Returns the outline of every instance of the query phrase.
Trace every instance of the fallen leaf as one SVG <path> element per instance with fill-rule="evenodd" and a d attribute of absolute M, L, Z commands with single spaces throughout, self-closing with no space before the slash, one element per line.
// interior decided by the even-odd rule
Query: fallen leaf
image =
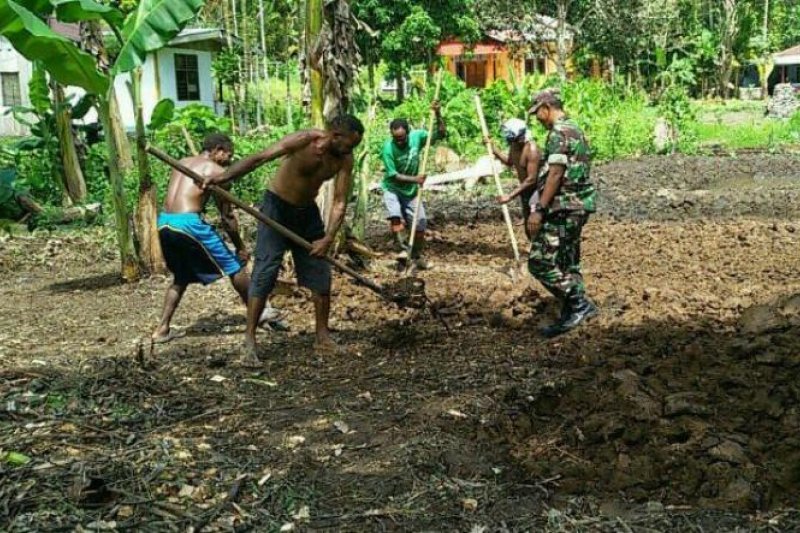
<path fill-rule="evenodd" d="M 108 522 L 101 520 L 95 521 L 87 524 L 86 528 L 90 531 L 105 530 L 113 530 L 117 528 L 117 523 L 114 521 L 110 521 Z"/>
<path fill-rule="evenodd" d="M 306 521 L 310 519 L 310 509 L 308 505 L 304 505 L 294 514 L 292 516 L 295 520 L 302 521 Z"/>
<path fill-rule="evenodd" d="M 21 466 L 26 464 L 31 461 L 30 457 L 18 452 L 7 452 L 2 460 L 12 466 Z"/>
<path fill-rule="evenodd" d="M 478 504 L 477 500 L 471 498 L 467 498 L 463 500 L 462 501 L 462 505 L 465 511 L 473 511 L 477 510 Z"/>
<path fill-rule="evenodd" d="M 287 439 L 287 447 L 292 448 L 294 448 L 304 443 L 306 439 L 302 436 L 292 436 Z"/>
<path fill-rule="evenodd" d="M 337 430 L 343 434 L 346 434 L 350 432 L 350 428 L 349 427 L 345 422 L 341 421 L 335 421 L 333 425 Z"/>

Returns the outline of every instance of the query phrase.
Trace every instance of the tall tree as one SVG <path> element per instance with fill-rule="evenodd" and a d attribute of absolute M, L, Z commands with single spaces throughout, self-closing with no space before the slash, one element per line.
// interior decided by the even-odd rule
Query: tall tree
<path fill-rule="evenodd" d="M 722 20 L 720 28 L 720 49 L 718 75 L 718 93 L 724 98 L 729 97 L 731 86 L 731 79 L 733 71 L 734 53 L 734 47 L 735 41 L 739 32 L 738 19 L 738 14 L 739 2 L 736 0 L 722 0 Z"/>
<path fill-rule="evenodd" d="M 309 77 L 311 85 L 311 108 L 312 122 L 315 127 L 324 127 L 325 122 L 342 113 L 349 111 L 351 94 L 361 57 L 355 40 L 356 22 L 347 0 L 329 0 L 324 3 L 320 0 L 306 0 L 306 60 L 310 72 Z M 333 183 L 329 182 L 323 189 L 321 201 L 323 219 L 327 222 L 332 205 Z"/>

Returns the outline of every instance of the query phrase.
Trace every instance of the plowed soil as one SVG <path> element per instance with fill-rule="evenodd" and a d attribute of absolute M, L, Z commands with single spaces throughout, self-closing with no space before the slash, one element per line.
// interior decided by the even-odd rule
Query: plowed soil
<path fill-rule="evenodd" d="M 615 163 L 596 168 L 603 206 L 584 231 L 584 264 L 589 293 L 602 310 L 599 318 L 560 339 L 544 340 L 536 329 L 556 318 L 556 303 L 514 263 L 500 213 L 487 199 L 463 194 L 432 197 L 431 271 L 421 273 L 434 306 L 452 332 L 426 311 L 396 309 L 338 275 L 332 323 L 347 355 L 319 357 L 312 352 L 312 307 L 303 291 L 286 283 L 274 303 L 290 312 L 291 333 L 262 333 L 263 370 L 238 366 L 244 311 L 226 282 L 190 289 L 174 320 L 188 336 L 153 349 L 142 341 L 158 321 L 166 277 L 121 285 L 110 234 L 98 231 L 5 238 L 0 245 L 0 451 L 25 454 L 28 464 L 0 463 L 0 529 L 22 531 L 116 528 L 134 530 L 274 530 L 645 531 L 790 531 L 800 526 L 800 386 L 800 156 L 749 154 L 736 157 L 659 157 Z M 368 242 L 386 256 L 374 262 L 370 274 L 383 284 L 397 280 L 381 222 L 373 221 Z"/>

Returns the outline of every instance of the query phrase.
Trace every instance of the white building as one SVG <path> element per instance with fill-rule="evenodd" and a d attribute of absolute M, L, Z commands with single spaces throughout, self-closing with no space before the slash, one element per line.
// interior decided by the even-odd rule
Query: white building
<path fill-rule="evenodd" d="M 142 99 L 145 123 L 149 121 L 153 109 L 160 100 L 167 98 L 172 99 L 178 109 L 191 104 L 203 104 L 219 112 L 225 111 L 219 101 L 213 78 L 211 65 L 214 54 L 228 45 L 223 29 L 186 29 L 170 42 L 169 46 L 147 56 L 142 69 Z M 0 136 L 23 135 L 27 133 L 25 128 L 5 113 L 11 107 L 17 105 L 29 106 L 28 83 L 31 76 L 32 64 L 16 52 L 7 40 L 0 36 Z M 133 102 L 128 87 L 128 74 L 116 77 L 115 84 L 121 114 L 125 127 L 131 130 L 135 127 Z M 79 96 L 84 92 L 76 88 L 68 88 L 65 92 L 69 95 Z M 97 121 L 96 114 L 90 113 L 84 118 L 85 123 Z"/>

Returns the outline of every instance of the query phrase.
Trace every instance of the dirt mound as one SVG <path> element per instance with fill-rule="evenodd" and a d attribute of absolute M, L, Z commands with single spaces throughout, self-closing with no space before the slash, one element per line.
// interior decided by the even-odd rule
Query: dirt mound
<path fill-rule="evenodd" d="M 709 323 L 687 330 L 681 323 L 654 323 L 633 331 L 619 330 L 609 332 L 620 340 L 614 351 L 595 356 L 582 353 L 579 368 L 566 368 L 560 360 L 541 361 L 534 381 L 505 390 L 498 399 L 503 411 L 481 431 L 506 444 L 513 459 L 535 479 L 559 479 L 560 489 L 575 494 L 589 494 L 603 498 L 614 493 L 642 503 L 656 496 L 672 503 L 749 510 L 796 504 L 796 488 L 800 482 L 800 353 L 800 329 L 762 335 L 785 327 L 796 319 L 798 296 L 748 309 L 740 320 L 741 335 L 735 337 L 726 332 L 710 333 L 719 327 Z"/>
<path fill-rule="evenodd" d="M 800 214 L 800 175 L 797 170 L 800 165 L 800 155 L 794 154 L 744 153 L 735 157 L 720 157 L 675 155 L 666 157 L 652 156 L 600 165 L 595 168 L 594 174 L 600 193 L 600 212 L 619 218 L 670 220 L 713 216 L 726 218 L 747 215 L 774 217 L 796 216 Z"/>

